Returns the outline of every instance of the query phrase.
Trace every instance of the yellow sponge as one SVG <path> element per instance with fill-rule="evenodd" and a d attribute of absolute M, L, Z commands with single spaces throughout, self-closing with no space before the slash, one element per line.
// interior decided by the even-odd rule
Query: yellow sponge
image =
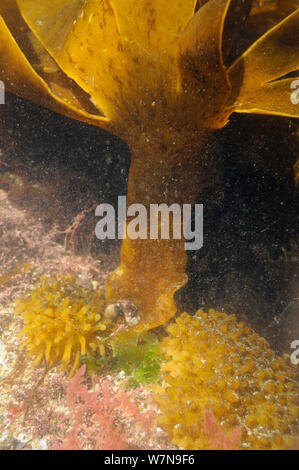
<path fill-rule="evenodd" d="M 277 357 L 265 340 L 241 322 L 237 322 L 235 316 L 210 310 L 208 314 L 200 311 L 193 317 L 185 313 L 167 328 L 169 335 L 162 342 L 162 350 L 167 360 L 162 366 L 162 386 L 156 386 L 156 399 L 161 411 L 159 422 L 168 432 L 174 444 L 190 450 L 217 448 L 217 435 L 212 440 L 206 417 L 211 412 L 219 429 L 219 435 L 237 435 L 239 431 L 240 438 L 236 447 L 242 449 L 281 449 L 291 447 L 298 427 L 298 385 L 294 379 L 296 372 L 287 358 Z"/>
<path fill-rule="evenodd" d="M 26 340 L 21 345 L 26 348 L 27 353 L 35 358 L 33 365 L 36 365 L 44 358 L 48 365 L 62 362 L 62 369 L 67 369 L 72 360 L 73 364 L 70 374 L 71 377 L 79 365 L 81 355 L 98 353 L 104 357 L 105 353 L 104 339 L 108 334 L 110 322 L 102 318 L 102 313 L 105 307 L 105 300 L 103 292 L 99 290 L 90 290 L 78 285 L 74 277 L 68 276 L 48 277 L 42 276 L 39 283 L 35 285 L 33 290 L 27 293 L 24 298 L 17 300 L 15 314 L 21 314 L 24 319 L 24 326 L 20 332 L 21 337 L 26 336 Z"/>

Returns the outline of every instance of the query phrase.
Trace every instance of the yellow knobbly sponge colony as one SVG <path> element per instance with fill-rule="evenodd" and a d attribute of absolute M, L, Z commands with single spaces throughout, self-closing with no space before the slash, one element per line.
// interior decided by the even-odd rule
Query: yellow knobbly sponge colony
<path fill-rule="evenodd" d="M 105 300 L 103 291 L 88 289 L 79 285 L 74 277 L 67 275 L 66 276 L 48 277 L 42 276 L 38 282 L 31 291 L 27 292 L 25 296 L 17 301 L 15 313 L 24 316 L 24 326 L 20 332 L 20 337 L 27 337 L 20 347 L 25 348 L 29 356 L 34 357 L 33 365 L 37 365 L 43 358 L 49 366 L 60 362 L 63 370 L 70 368 L 72 363 L 70 374 L 71 377 L 80 364 L 80 355 L 93 354 L 105 355 L 105 339 L 109 332 L 110 322 L 102 318 L 102 313 L 105 307 Z"/>
<path fill-rule="evenodd" d="M 162 350 L 166 359 L 162 367 L 162 385 L 155 388 L 156 399 L 161 412 L 159 419 L 160 426 L 167 430 L 173 443 L 185 449 L 208 449 L 217 448 L 216 422 L 219 436 L 239 434 L 236 449 L 282 449 L 291 447 L 298 428 L 298 385 L 295 379 L 296 370 L 291 366 L 290 359 L 278 357 L 270 348 L 266 340 L 247 327 L 242 322 L 238 323 L 234 316 L 210 310 L 208 314 L 200 311 L 193 317 L 185 313 L 167 328 L 169 335 L 162 342 Z M 213 427 L 208 428 L 207 413 L 212 414 L 214 420 Z"/>

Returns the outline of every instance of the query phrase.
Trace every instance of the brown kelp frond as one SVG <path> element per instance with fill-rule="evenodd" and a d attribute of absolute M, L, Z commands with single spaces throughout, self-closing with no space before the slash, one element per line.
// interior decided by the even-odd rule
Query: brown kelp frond
<path fill-rule="evenodd" d="M 0 31 L 1 41 L 0 48 L 2 61 L 1 78 L 5 83 L 7 90 L 26 98 L 44 105 L 70 117 L 105 127 L 105 119 L 101 116 L 99 111 L 90 101 L 89 97 L 71 80 L 63 73 L 47 53 L 39 42 L 30 31 L 20 15 L 15 1 L 3 1 L 0 6 Z"/>
<path fill-rule="evenodd" d="M 256 40 L 266 32 L 292 13 L 298 8 L 298 0 L 253 0 L 253 4 L 247 24 L 246 30 L 246 35 L 253 39 L 254 42 Z"/>
<path fill-rule="evenodd" d="M 119 70 L 123 69 L 117 49 L 121 44 L 113 10 L 107 0 L 100 3 L 95 0 L 84 1 L 80 0 L 56 0 L 49 5 L 48 1 L 44 0 L 37 2 L 29 0 L 19 0 L 18 4 L 21 12 L 29 27 L 68 77 L 72 78 L 82 89 L 92 97 L 94 101 L 107 117 L 111 120 L 112 108 L 115 103 L 119 85 L 117 81 Z M 115 74 L 115 80 L 111 77 Z"/>
<path fill-rule="evenodd" d="M 231 0 L 229 4 L 227 9 L 227 13 L 223 25 L 222 40 L 221 49 L 222 47 L 223 62 L 227 68 L 232 62 L 232 58 L 237 58 L 239 44 L 241 39 L 244 34 L 244 30 L 247 23 L 252 6 L 252 0 L 242 0 L 241 2 L 238 0 Z"/>
<path fill-rule="evenodd" d="M 119 128 L 130 119 L 145 119 L 153 101 L 158 101 L 158 97 L 165 97 L 175 88 L 176 68 L 174 59 L 177 41 L 185 26 L 194 14 L 195 0 L 174 1 L 170 10 L 167 0 L 140 1 L 104 0 L 100 2 L 96 0 L 79 1 L 57 0 L 49 5 L 46 0 L 42 0 L 37 3 L 33 0 L 19 0 L 18 2 L 22 15 L 31 29 L 68 77 L 72 78 L 85 92 L 92 96 L 94 102 L 115 125 L 115 132 L 119 134 Z"/>
<path fill-rule="evenodd" d="M 264 34 L 279 23 L 298 8 L 298 0 L 252 0 L 252 6 L 248 17 L 245 23 L 239 28 L 232 29 L 231 33 L 234 39 L 234 43 L 229 56 L 225 63 L 228 67 L 234 63 L 248 48 Z"/>
<path fill-rule="evenodd" d="M 132 0 L 86 0 L 54 0 L 49 8 L 47 0 L 17 0 L 22 15 L 35 38 L 55 61 L 48 69 L 58 64 L 60 70 L 91 98 L 93 103 L 111 121 L 117 134 L 123 135 L 124 122 L 147 122 L 152 103 L 164 102 L 170 116 L 176 103 L 185 110 L 187 119 L 211 129 L 223 127 L 234 108 L 248 112 L 262 112 L 286 115 L 295 115 L 284 103 L 276 97 L 270 107 L 262 103 L 270 101 L 269 96 L 277 97 L 278 92 L 287 90 L 289 83 L 271 84 L 270 88 L 264 87 L 262 94 L 256 97 L 261 103 L 260 110 L 256 104 L 244 108 L 243 92 L 248 85 L 249 93 L 254 94 L 259 85 L 252 79 L 247 82 L 243 74 L 243 64 L 249 55 L 259 67 L 264 58 L 265 37 L 275 38 L 276 26 L 253 44 L 231 67 L 228 74 L 227 68 L 235 60 L 241 31 L 245 30 L 245 23 L 256 15 L 267 13 L 274 23 L 293 7 L 294 2 L 290 0 L 284 9 L 278 0 L 256 2 L 251 0 L 211 0 L 199 3 L 194 0 L 182 2 L 175 0 L 170 11 L 167 0 L 141 0 L 137 3 Z M 236 102 L 228 97 L 237 96 L 240 90 L 240 95 Z M 288 31 L 293 28 L 288 22 L 284 25 Z M 67 89 L 56 84 L 56 90 Z M 288 63 L 288 70 L 293 71 L 292 64 Z"/>
<path fill-rule="evenodd" d="M 297 10 L 290 15 L 256 41 L 229 69 L 229 78 L 231 83 L 235 101 L 234 102 L 235 111 L 240 112 L 283 115 L 293 117 L 299 117 L 299 108 L 291 98 L 292 90 L 291 85 L 295 78 L 288 78 L 287 75 L 299 69 L 299 57 L 298 53 L 299 33 L 299 10 Z"/>
<path fill-rule="evenodd" d="M 121 35 L 126 37 L 130 40 L 136 41 L 144 46 L 147 51 L 155 51 L 164 55 L 173 56 L 175 50 L 178 37 L 183 31 L 185 27 L 194 14 L 196 0 L 175 0 L 171 2 L 171 8 L 168 0 L 153 0 L 149 3 L 148 0 L 118 0 L 110 0 L 115 10 L 118 24 Z"/>
<path fill-rule="evenodd" d="M 189 96 L 193 97 L 193 106 L 198 117 L 198 124 L 213 128 L 223 127 L 228 116 L 225 104 L 230 92 L 230 84 L 226 72 L 225 61 L 229 55 L 236 36 L 234 32 L 243 24 L 249 13 L 251 5 L 251 0 L 245 0 L 241 3 L 234 0 L 210 0 L 192 18 L 179 42 L 177 60 L 179 70 L 178 91 Z"/>

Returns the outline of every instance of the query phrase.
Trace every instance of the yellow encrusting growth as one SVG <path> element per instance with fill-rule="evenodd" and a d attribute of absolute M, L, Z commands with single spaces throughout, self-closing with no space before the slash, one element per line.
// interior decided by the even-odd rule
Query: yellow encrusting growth
<path fill-rule="evenodd" d="M 49 277 L 43 276 L 30 292 L 16 302 L 15 314 L 21 314 L 24 319 L 24 326 L 19 333 L 20 337 L 26 336 L 27 338 L 20 347 L 26 348 L 28 355 L 35 358 L 33 365 L 36 365 L 44 358 L 48 365 L 62 362 L 62 369 L 66 370 L 73 363 L 70 373 L 71 377 L 80 364 L 80 355 L 93 354 L 105 355 L 104 339 L 109 332 L 110 322 L 101 317 L 105 307 L 105 298 L 103 292 L 99 290 L 92 290 L 79 286 L 73 276 L 68 276 Z"/>
<path fill-rule="evenodd" d="M 237 322 L 235 316 L 210 310 L 208 314 L 200 311 L 193 317 L 185 313 L 167 328 L 169 335 L 162 341 L 162 350 L 167 360 L 162 366 L 162 385 L 156 387 L 156 400 L 160 408 L 159 424 L 167 430 L 174 444 L 189 450 L 215 448 L 208 435 L 205 426 L 205 414 L 208 410 L 213 413 L 220 429 L 228 434 L 238 427 L 242 429 L 241 438 L 237 448 L 244 449 L 282 449 L 291 447 L 298 427 L 299 410 L 298 403 L 298 385 L 294 380 L 296 372 L 291 365 L 290 359 L 278 357 L 270 348 L 267 341 L 241 322 Z"/>

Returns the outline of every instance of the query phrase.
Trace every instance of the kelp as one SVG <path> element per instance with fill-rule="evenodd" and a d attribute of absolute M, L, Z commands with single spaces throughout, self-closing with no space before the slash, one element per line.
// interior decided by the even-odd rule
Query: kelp
<path fill-rule="evenodd" d="M 207 161 L 203 148 L 211 134 L 226 125 L 232 112 L 271 114 L 298 118 L 298 107 L 291 99 L 291 74 L 299 68 L 298 46 L 299 12 L 296 1 L 264 0 L 213 0 L 197 2 L 193 0 L 173 0 L 170 7 L 168 0 L 54 0 L 50 3 L 46 0 L 2 0 L 0 8 L 0 76 L 9 91 L 40 103 L 66 115 L 101 127 L 126 140 L 132 151 L 127 203 L 141 203 L 148 209 L 151 204 L 193 204 L 201 189 L 208 184 Z M 137 329 L 146 330 L 164 323 L 176 313 L 173 294 L 187 282 L 184 240 L 169 239 L 151 240 L 148 233 L 147 239 L 125 239 L 122 244 L 120 265 L 106 282 L 106 296 L 111 301 L 126 299 L 135 303 L 142 317 Z M 246 48 L 239 35 L 245 38 Z"/>

